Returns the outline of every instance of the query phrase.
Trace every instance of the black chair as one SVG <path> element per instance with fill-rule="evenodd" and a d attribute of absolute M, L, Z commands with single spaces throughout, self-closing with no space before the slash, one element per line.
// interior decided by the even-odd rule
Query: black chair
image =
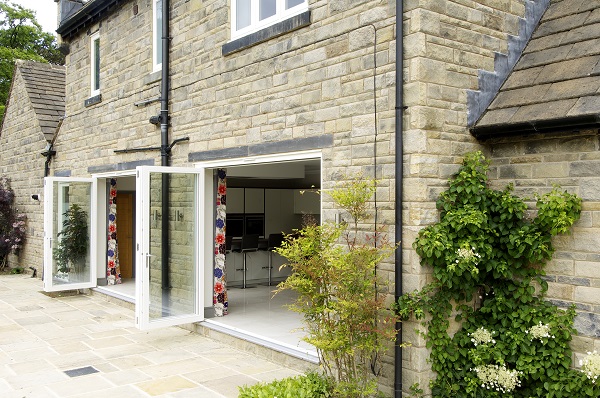
<path fill-rule="evenodd" d="M 272 255 L 274 250 L 279 247 L 282 243 L 284 238 L 282 233 L 276 233 L 268 235 L 268 241 L 266 250 L 270 251 L 269 252 L 269 259 L 268 266 L 262 268 L 268 268 L 268 285 L 271 286 L 272 284 L 271 279 L 272 281 Z"/>
<path fill-rule="evenodd" d="M 250 235 L 246 235 L 242 236 L 241 246 L 239 248 L 235 247 L 231 247 L 233 252 L 243 253 L 243 269 L 236 269 L 243 271 L 243 283 L 242 288 L 246 288 L 246 278 L 247 274 L 246 257 L 247 253 L 254 252 L 258 251 L 258 247 L 259 235 L 257 234 Z"/>

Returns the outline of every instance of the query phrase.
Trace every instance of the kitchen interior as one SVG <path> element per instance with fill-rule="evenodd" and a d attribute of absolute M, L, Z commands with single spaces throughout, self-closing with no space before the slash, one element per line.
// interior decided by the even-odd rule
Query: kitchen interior
<path fill-rule="evenodd" d="M 286 260 L 273 251 L 273 246 L 279 246 L 282 234 L 286 236 L 301 228 L 305 221 L 320 223 L 321 207 L 320 193 L 321 171 L 319 159 L 262 165 L 227 167 L 227 222 L 226 226 L 227 246 L 226 254 L 229 312 L 227 316 L 208 320 L 248 336 L 255 336 L 260 340 L 265 340 L 284 348 L 309 352 L 313 352 L 315 348 L 300 340 L 304 333 L 300 330 L 303 318 L 286 307 L 294 298 L 294 292 L 286 291 L 273 295 L 277 285 L 291 273 L 288 267 L 280 268 Z M 251 234 L 254 238 L 243 242 Z"/>

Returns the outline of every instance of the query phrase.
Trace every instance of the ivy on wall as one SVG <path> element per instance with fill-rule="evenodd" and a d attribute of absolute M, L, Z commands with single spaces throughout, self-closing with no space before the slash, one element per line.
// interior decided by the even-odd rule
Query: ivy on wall
<path fill-rule="evenodd" d="M 592 371 L 572 369 L 570 343 L 573 332 L 574 308 L 563 310 L 542 299 L 547 289 L 544 266 L 553 255 L 552 236 L 567 233 L 581 213 L 581 198 L 557 188 L 536 197 L 537 215 L 529 218 L 526 202 L 513 194 L 511 185 L 503 190 L 489 189 L 487 175 L 488 163 L 480 151 L 466 156 L 462 166 L 447 190 L 440 195 L 437 206 L 441 213 L 439 222 L 421 230 L 413 246 L 421 258 L 421 264 L 432 267 L 433 281 L 421 290 L 406 294 L 398 300 L 397 311 L 405 320 L 411 316 L 425 320 L 427 347 L 431 349 L 430 362 L 437 376 L 430 384 L 433 397 L 600 397 L 600 388 Z M 449 331 L 452 317 L 459 323 L 460 329 L 452 335 Z M 597 354 L 590 353 L 585 363 L 596 363 Z"/>

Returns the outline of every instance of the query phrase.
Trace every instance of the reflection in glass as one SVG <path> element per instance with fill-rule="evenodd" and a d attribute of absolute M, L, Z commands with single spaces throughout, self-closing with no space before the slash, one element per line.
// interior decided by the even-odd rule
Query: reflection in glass
<path fill-rule="evenodd" d="M 71 182 L 67 183 L 55 181 L 53 189 L 53 224 L 51 240 L 52 244 L 52 284 L 61 285 L 88 282 L 90 281 L 90 261 L 89 238 L 91 221 L 90 216 L 90 184 L 86 182 Z"/>
<path fill-rule="evenodd" d="M 100 88 L 100 42 L 99 38 L 95 40 L 94 41 L 94 85 L 93 89 L 95 90 L 99 90 Z"/>
<path fill-rule="evenodd" d="M 156 8 L 155 15 L 156 27 L 155 25 L 156 31 L 155 37 L 156 59 L 156 63 L 161 65 L 162 61 L 162 19 L 163 21 L 162 12 L 162 0 L 156 0 Z"/>
<path fill-rule="evenodd" d="M 170 316 L 187 315 L 195 313 L 196 309 L 196 273 L 195 235 L 196 205 L 195 201 L 196 183 L 196 175 L 150 173 L 150 232 L 149 283 L 150 319 L 158 319 Z M 167 260 L 162 262 L 164 254 L 168 255 Z M 162 201 L 166 199 L 166 213 Z M 163 198 L 164 189 L 169 193 Z"/>
<path fill-rule="evenodd" d="M 251 0 L 236 0 L 236 30 L 242 29 L 250 25 L 251 21 Z"/>
<path fill-rule="evenodd" d="M 275 15 L 276 11 L 276 0 L 259 0 L 259 20 L 263 20 L 272 16 Z"/>
<path fill-rule="evenodd" d="M 285 3 L 285 8 L 286 10 L 298 5 L 302 4 L 307 0 L 286 0 Z"/>

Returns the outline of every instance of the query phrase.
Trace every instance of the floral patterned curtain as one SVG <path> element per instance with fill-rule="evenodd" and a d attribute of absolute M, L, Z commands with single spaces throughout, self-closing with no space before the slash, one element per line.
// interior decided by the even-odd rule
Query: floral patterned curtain
<path fill-rule="evenodd" d="M 226 176 L 226 169 L 217 169 L 216 213 L 215 253 L 214 278 L 214 288 L 213 303 L 216 316 L 223 316 L 228 314 L 228 303 L 226 285 L 226 266 L 225 262 L 226 244 Z"/>
<path fill-rule="evenodd" d="M 121 284 L 121 275 L 118 255 L 117 232 L 117 179 L 111 179 L 110 182 L 109 203 L 108 226 L 108 239 L 107 262 L 107 279 L 108 285 Z"/>

